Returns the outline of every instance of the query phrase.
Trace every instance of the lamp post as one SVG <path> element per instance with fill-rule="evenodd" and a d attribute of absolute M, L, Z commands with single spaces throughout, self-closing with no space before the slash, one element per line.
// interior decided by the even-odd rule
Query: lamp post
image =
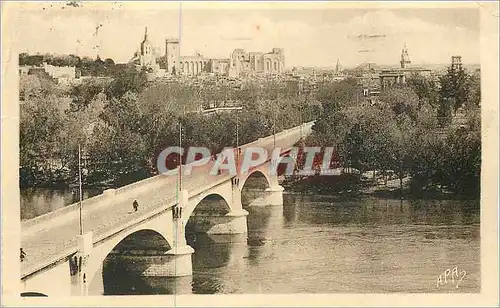
<path fill-rule="evenodd" d="M 239 148 L 239 110 L 236 110 L 236 146 L 238 150 Z M 239 154 L 237 157 L 239 158 Z"/>
<path fill-rule="evenodd" d="M 308 89 L 307 88 L 304 92 L 305 95 L 304 102 L 300 101 L 300 112 L 299 110 L 300 116 L 300 137 L 301 141 L 303 137 L 302 129 L 303 119 L 303 114 L 302 116 L 303 111 L 304 103 L 307 103 L 307 101 L 309 94 L 310 90 Z"/>
<path fill-rule="evenodd" d="M 302 115 L 302 100 L 300 100 L 299 112 L 300 126 L 300 139 L 302 142 L 302 126 L 303 122 Z"/>
<path fill-rule="evenodd" d="M 236 152 L 236 163 L 238 167 L 239 165 L 240 156 L 239 133 L 239 113 L 242 108 L 240 109 L 236 109 Z"/>
<path fill-rule="evenodd" d="M 81 147 L 79 143 L 78 145 L 78 156 L 79 176 L 79 219 L 80 235 L 83 235 L 83 231 L 82 212 L 82 185 L 81 166 Z"/>
<path fill-rule="evenodd" d="M 179 191 L 182 191 L 182 155 L 183 154 L 179 153 Z M 182 123 L 180 119 L 179 124 L 179 149 L 183 148 L 182 147 Z"/>
<path fill-rule="evenodd" d="M 276 146 L 276 108 L 272 109 L 274 110 L 273 119 L 273 148 L 277 147 Z"/>
<path fill-rule="evenodd" d="M 81 157 L 81 153 L 82 151 L 80 141 L 78 144 L 78 166 L 79 172 L 78 170 L 79 186 L 79 227 L 80 235 L 83 235 L 83 228 L 82 209 L 83 205 L 82 202 L 83 198 L 82 183 L 82 178 Z M 84 131 L 86 135 L 91 133 L 88 131 L 93 129 L 92 128 L 95 122 L 92 122 L 85 127 Z M 86 168 L 88 168 L 87 164 L 87 160 L 85 160 L 86 166 Z M 86 140 L 84 143 L 84 147 L 85 149 Z"/>

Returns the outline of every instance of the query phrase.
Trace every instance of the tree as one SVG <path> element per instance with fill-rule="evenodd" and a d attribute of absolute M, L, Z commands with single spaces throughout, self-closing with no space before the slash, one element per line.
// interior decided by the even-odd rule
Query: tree
<path fill-rule="evenodd" d="M 74 111 L 82 110 L 88 107 L 90 104 L 98 94 L 103 92 L 105 85 L 96 80 L 90 79 L 92 80 L 85 81 L 80 84 L 73 86 L 70 91 L 70 95 L 72 98 L 71 106 L 71 110 Z"/>
<path fill-rule="evenodd" d="M 321 102 L 324 111 L 326 111 L 332 108 L 335 109 L 335 105 L 344 106 L 355 104 L 359 102 L 359 100 L 361 89 L 356 79 L 352 78 L 349 78 L 338 82 L 328 83 L 324 83 L 320 85 L 318 91 L 316 95 L 316 99 Z"/>
<path fill-rule="evenodd" d="M 420 104 L 419 99 L 417 95 L 411 88 L 407 87 L 395 87 L 382 91 L 380 97 L 380 101 L 389 106 L 394 114 L 397 116 L 407 116 L 412 120 L 416 120 L 416 113 L 418 108 Z"/>
<path fill-rule="evenodd" d="M 104 64 L 108 67 L 114 66 L 115 64 L 114 60 L 110 58 L 106 58 L 104 61 Z"/>
<path fill-rule="evenodd" d="M 415 74 L 410 76 L 407 80 L 407 84 L 416 94 L 418 96 L 419 102 L 423 103 L 427 102 L 432 106 L 437 106 L 439 99 L 439 91 L 436 83 L 432 79 L 419 75 Z"/>
<path fill-rule="evenodd" d="M 439 92 L 442 100 L 453 101 L 452 110 L 455 112 L 466 103 L 467 99 L 468 99 L 470 90 L 469 77 L 466 73 L 462 67 L 455 68 L 452 64 L 448 69 L 446 74 L 440 77 L 440 81 L 441 87 Z"/>
<path fill-rule="evenodd" d="M 142 70 L 138 71 L 133 68 L 128 68 L 118 73 L 118 74 L 105 91 L 108 98 L 120 98 L 126 93 L 130 91 L 135 93 L 139 93 L 146 87 L 147 83 L 147 77 L 146 72 Z"/>
<path fill-rule="evenodd" d="M 381 156 L 385 158 L 381 162 L 384 167 L 384 171 L 388 169 L 393 170 L 399 179 L 400 185 L 400 193 L 403 194 L 403 180 L 408 174 L 410 170 L 411 162 L 412 147 L 414 146 L 412 133 L 413 129 L 410 118 L 404 116 L 391 122 L 388 141 L 382 149 L 385 150 Z"/>
<path fill-rule="evenodd" d="M 455 102 L 454 98 L 441 98 L 440 101 L 438 108 L 437 115 L 440 127 L 444 127 L 450 124 L 452 120 L 453 114 L 453 109 L 455 105 Z"/>
<path fill-rule="evenodd" d="M 19 79 L 19 97 L 20 101 L 24 101 L 28 100 L 32 97 L 38 97 L 42 95 L 42 91 L 44 90 L 41 86 L 41 82 L 38 76 L 34 75 L 21 75 Z"/>
<path fill-rule="evenodd" d="M 481 100 L 481 78 L 479 72 L 476 72 L 476 73 L 469 76 L 468 81 L 468 88 L 469 88 L 467 101 L 466 102 L 466 108 L 469 109 L 477 108 L 480 106 Z"/>
<path fill-rule="evenodd" d="M 19 56 L 19 65 L 22 66 L 40 66 L 43 64 L 44 60 L 44 56 L 39 54 L 34 55 L 30 55 L 26 53 L 20 53 Z"/>
<path fill-rule="evenodd" d="M 52 95 L 58 95 L 59 90 L 56 86 L 55 81 L 47 75 L 43 74 L 37 74 L 35 75 L 21 75 L 19 81 L 19 88 L 20 100 L 27 100 L 32 97 L 46 97 Z"/>
<path fill-rule="evenodd" d="M 114 178 L 116 183 L 122 185 L 128 183 L 131 179 L 132 174 L 143 178 L 149 175 L 149 169 L 147 153 L 147 146 L 141 134 L 141 123 L 142 117 L 139 106 L 137 102 L 137 94 L 132 92 L 128 92 L 120 98 L 114 98 L 109 101 L 100 116 L 103 122 L 96 125 L 90 147 L 90 153 L 93 158 L 93 169 L 103 177 Z"/>
<path fill-rule="evenodd" d="M 347 163 L 346 159 L 347 153 L 346 144 L 343 142 L 350 131 L 353 124 L 351 119 L 344 113 L 338 105 L 332 105 L 329 109 L 323 112 L 312 127 L 315 139 L 319 145 L 335 147 L 340 158 L 343 163 Z"/>
<path fill-rule="evenodd" d="M 430 130 L 422 131 L 414 136 L 414 145 L 412 149 L 412 161 L 410 169 L 411 182 L 410 184 L 411 190 L 414 195 L 420 195 L 427 190 L 435 187 L 442 182 L 444 178 L 444 174 L 446 159 L 447 146 L 444 139 Z"/>
<path fill-rule="evenodd" d="M 462 127 L 451 131 L 447 137 L 446 141 L 447 145 L 446 150 L 443 154 L 447 157 L 443 168 L 444 174 L 441 183 L 455 193 L 462 195 L 478 197 L 480 190 L 481 156 L 481 132 L 475 127 L 466 128 Z"/>
<path fill-rule="evenodd" d="M 39 183 L 46 181 L 45 176 L 49 176 L 52 171 L 51 164 L 52 160 L 57 157 L 58 148 L 58 137 L 63 126 L 63 119 L 61 110 L 56 102 L 57 98 L 52 95 L 47 96 L 37 96 L 25 101 L 20 109 L 20 162 L 21 184 L 22 186 Z"/>

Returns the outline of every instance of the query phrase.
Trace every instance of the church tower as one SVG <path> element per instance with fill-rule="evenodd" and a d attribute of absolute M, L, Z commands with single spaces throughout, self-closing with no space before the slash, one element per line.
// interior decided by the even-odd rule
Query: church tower
<path fill-rule="evenodd" d="M 337 58 L 336 66 L 335 70 L 336 74 L 339 74 L 341 70 L 340 61 L 339 63 L 339 58 Z"/>
<path fill-rule="evenodd" d="M 171 73 L 172 74 L 180 74 L 180 65 L 179 60 L 180 62 L 180 57 L 179 40 L 175 38 L 170 38 L 172 39 L 167 39 L 165 40 L 166 48 L 166 55 L 165 53 L 166 59 L 166 66 L 167 72 Z"/>
<path fill-rule="evenodd" d="M 147 66 L 149 67 L 154 65 L 155 63 L 153 48 L 153 47 L 149 40 L 147 31 L 147 27 L 145 27 L 145 32 L 143 41 L 141 42 L 140 49 L 140 65 L 143 66 Z"/>
<path fill-rule="evenodd" d="M 401 63 L 401 68 L 407 68 L 411 63 L 408 52 L 407 48 L 406 43 L 405 43 L 401 53 L 401 58 L 400 65 Z"/>

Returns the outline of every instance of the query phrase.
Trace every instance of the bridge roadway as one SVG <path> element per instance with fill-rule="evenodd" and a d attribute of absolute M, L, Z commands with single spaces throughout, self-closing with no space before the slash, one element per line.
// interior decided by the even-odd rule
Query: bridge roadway
<path fill-rule="evenodd" d="M 96 207 L 83 208 L 82 212 L 83 232 L 92 231 L 94 235 L 94 243 L 106 237 L 106 233 L 118 225 L 124 225 L 144 215 L 147 220 L 147 213 L 156 211 L 162 207 L 166 209 L 177 203 L 178 176 L 168 176 L 160 175 L 155 178 L 161 177 L 159 188 L 153 190 L 149 187 L 143 191 L 134 189 L 131 194 L 127 194 L 123 197 L 111 197 L 113 202 L 103 202 L 102 206 Z M 27 226 L 25 221 L 22 225 L 21 246 L 28 256 L 21 264 L 21 279 L 76 252 L 78 248 L 77 243 L 77 237 L 79 233 L 79 217 L 74 215 L 69 219 L 61 222 L 58 216 Z M 220 181 L 226 181 L 232 176 L 226 171 L 217 176 L 207 175 L 214 162 L 209 162 L 206 166 L 195 167 L 189 176 L 184 175 L 182 183 L 183 189 L 200 191 L 200 187 L 205 187 L 199 193 L 213 186 Z M 305 123 L 302 128 L 296 127 L 276 134 L 276 147 L 281 147 L 285 150 L 293 146 L 300 138 L 300 134 L 304 134 L 304 130 L 310 129 L 313 123 Z M 268 149 L 268 160 L 273 147 L 273 136 L 269 136 L 240 147 L 244 149 L 249 146 L 259 146 Z M 134 199 L 138 200 L 140 206 L 137 212 L 132 212 L 132 203 Z M 140 185 L 146 179 L 119 189 Z M 76 203 L 71 206 L 78 206 Z"/>

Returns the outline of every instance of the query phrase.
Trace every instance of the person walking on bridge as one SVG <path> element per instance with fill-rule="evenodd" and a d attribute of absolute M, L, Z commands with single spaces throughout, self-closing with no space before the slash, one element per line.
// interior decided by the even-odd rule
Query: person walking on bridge
<path fill-rule="evenodd" d="M 23 248 L 20 248 L 20 259 L 22 263 L 23 261 L 26 257 L 26 254 L 23 250 Z"/>
<path fill-rule="evenodd" d="M 137 201 L 138 200 L 134 200 L 133 205 L 134 212 L 137 212 L 139 205 Z"/>

